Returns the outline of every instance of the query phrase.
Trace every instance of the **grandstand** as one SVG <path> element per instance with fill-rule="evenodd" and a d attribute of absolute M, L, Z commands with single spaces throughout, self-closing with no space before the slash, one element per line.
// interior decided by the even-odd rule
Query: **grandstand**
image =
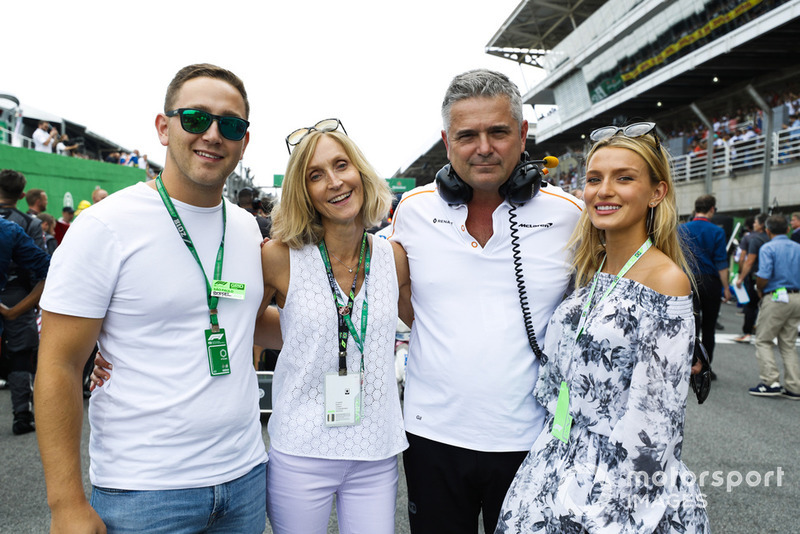
<path fill-rule="evenodd" d="M 12 168 L 26 175 L 28 188 L 41 188 L 48 192 L 50 199 L 49 212 L 59 214 L 63 206 L 75 207 L 83 199 L 89 199 L 94 188 L 99 186 L 112 193 L 127 186 L 148 179 L 145 170 L 103 162 L 111 152 L 133 152 L 119 144 L 109 140 L 77 122 L 21 103 L 15 95 L 0 94 L 0 168 Z M 33 148 L 32 136 L 40 120 L 46 120 L 61 133 L 68 135 L 71 143 L 79 142 L 77 158 L 37 152 Z M 248 170 L 241 165 L 228 179 L 224 193 L 231 202 L 237 203 L 238 191 L 245 187 L 254 187 Z M 152 176 L 161 171 L 163 166 L 150 160 L 148 164 Z"/>
<path fill-rule="evenodd" d="M 784 213 L 800 209 L 800 128 L 791 129 L 790 112 L 800 112 L 800 38 L 800 0 L 591 0 L 557 3 L 546 0 L 523 0 L 486 45 L 486 52 L 518 63 L 524 68 L 544 69 L 546 76 L 522 97 L 524 103 L 532 106 L 539 120 L 531 125 L 527 147 L 532 156 L 557 155 L 563 162 L 550 178 L 567 189 L 580 186 L 582 155 L 588 147 L 587 134 L 599 126 L 623 124 L 632 120 L 648 120 L 657 122 L 661 138 L 674 156 L 679 210 L 684 217 L 691 213 L 694 199 L 707 191 L 716 195 L 720 212 L 738 216 L 773 210 Z M 396 176 L 417 177 L 417 185 L 430 182 L 447 157 L 441 140 Z M 726 134 L 740 134 L 749 126 L 758 134 L 752 139 L 723 143 Z"/>

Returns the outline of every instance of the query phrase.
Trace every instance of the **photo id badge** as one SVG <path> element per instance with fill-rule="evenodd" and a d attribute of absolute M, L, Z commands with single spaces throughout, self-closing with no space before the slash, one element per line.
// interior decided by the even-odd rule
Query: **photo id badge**
<path fill-rule="evenodd" d="M 211 297 L 218 297 L 241 300 L 245 298 L 245 284 L 225 281 L 221 280 L 213 280 L 212 284 L 211 293 Z"/>
<path fill-rule="evenodd" d="M 789 303 L 788 293 L 785 287 L 781 287 L 773 291 L 772 295 L 772 299 L 774 302 Z"/>
<path fill-rule="evenodd" d="M 217 333 L 209 329 L 205 331 L 206 345 L 210 371 L 211 376 L 217 376 L 230 374 L 230 363 L 226 338 L 224 329 L 220 329 Z"/>
<path fill-rule="evenodd" d="M 551 434 L 563 442 L 567 444 L 573 418 L 569 413 L 569 390 L 566 382 L 562 380 L 561 384 L 552 426 Z"/>
<path fill-rule="evenodd" d="M 341 376 L 337 373 L 326 373 L 325 378 L 325 386 L 324 390 L 325 402 L 325 425 L 329 427 L 355 425 L 360 424 L 361 414 L 361 387 L 360 374 L 356 373 Z"/>

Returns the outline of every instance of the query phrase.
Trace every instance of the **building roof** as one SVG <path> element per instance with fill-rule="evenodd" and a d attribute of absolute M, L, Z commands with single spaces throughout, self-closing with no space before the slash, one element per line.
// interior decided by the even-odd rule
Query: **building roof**
<path fill-rule="evenodd" d="M 800 41 L 800 9 L 793 19 L 783 19 L 770 28 L 756 25 L 712 42 L 679 61 L 669 65 L 599 102 L 583 113 L 563 122 L 558 130 L 540 137 L 540 141 L 557 142 L 570 142 L 598 127 L 622 122 L 626 119 L 635 117 L 658 121 L 659 119 L 691 122 L 699 119 L 692 110 L 693 104 L 706 113 L 725 108 L 732 101 L 742 102 L 742 106 L 754 106 L 754 101 L 748 90 L 749 85 L 764 98 L 777 87 L 790 87 L 800 82 L 800 61 L 797 54 Z M 524 103 L 535 104 L 535 89 L 523 97 Z"/>
<path fill-rule="evenodd" d="M 569 0 L 561 2 L 555 2 L 551 0 L 523 0 L 486 45 L 486 53 L 534 66 L 540 66 L 539 59 L 545 52 L 552 49 L 600 7 L 607 0 Z"/>

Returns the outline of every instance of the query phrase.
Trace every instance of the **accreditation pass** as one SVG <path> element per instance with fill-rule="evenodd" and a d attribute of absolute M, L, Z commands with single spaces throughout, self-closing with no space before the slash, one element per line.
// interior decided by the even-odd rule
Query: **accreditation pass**
<path fill-rule="evenodd" d="M 353 373 L 342 376 L 337 373 L 326 373 L 325 378 L 325 425 L 329 427 L 355 425 L 360 424 L 361 414 L 361 386 L 360 373 Z"/>

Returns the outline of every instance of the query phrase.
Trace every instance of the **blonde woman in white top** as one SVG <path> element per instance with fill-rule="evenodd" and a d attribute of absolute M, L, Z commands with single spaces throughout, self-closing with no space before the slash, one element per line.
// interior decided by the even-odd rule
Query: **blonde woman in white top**
<path fill-rule="evenodd" d="M 398 470 L 396 455 L 407 447 L 393 365 L 394 338 L 398 314 L 398 296 L 409 292 L 407 261 L 401 247 L 366 233 L 387 214 L 392 198 L 386 181 L 379 178 L 336 119 L 329 119 L 309 128 L 303 128 L 287 136 L 287 146 L 293 146 L 286 172 L 281 203 L 273 213 L 272 239 L 262 249 L 266 302 L 274 295 L 280 311 L 284 344 L 276 367 L 273 385 L 273 414 L 269 422 L 270 458 L 268 473 L 268 514 L 275 533 L 326 533 L 334 493 L 336 497 L 340 532 L 393 533 Z M 410 303 L 402 315 L 410 322 Z"/>

